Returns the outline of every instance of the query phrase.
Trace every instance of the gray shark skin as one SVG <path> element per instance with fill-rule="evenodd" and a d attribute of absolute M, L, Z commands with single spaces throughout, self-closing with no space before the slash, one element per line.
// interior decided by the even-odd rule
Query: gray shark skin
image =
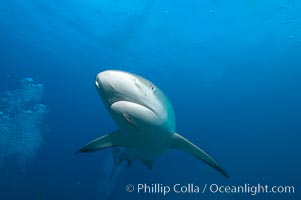
<path fill-rule="evenodd" d="M 150 169 L 153 167 L 153 160 L 162 154 L 168 149 L 177 149 L 185 152 L 201 160 L 219 172 L 228 179 L 228 173 L 210 156 L 204 151 L 184 137 L 175 132 L 175 115 L 171 104 L 169 100 L 159 88 L 151 82 L 140 76 L 127 72 L 115 70 L 107 70 L 98 74 L 95 82 L 97 90 L 106 108 L 119 128 L 119 129 L 108 134 L 100 137 L 90 142 L 78 150 L 78 152 L 91 152 L 113 147 L 116 148 L 123 147 L 123 152 L 115 151 L 120 153 L 114 155 L 115 167 L 122 161 L 127 161 L 129 167 L 133 160 L 138 160 Z"/>

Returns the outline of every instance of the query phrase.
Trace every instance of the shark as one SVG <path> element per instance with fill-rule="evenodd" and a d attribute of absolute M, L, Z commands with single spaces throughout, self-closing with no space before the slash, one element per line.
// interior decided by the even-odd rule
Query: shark
<path fill-rule="evenodd" d="M 150 81 L 138 75 L 124 71 L 116 70 L 106 70 L 97 74 L 95 82 L 96 88 L 106 108 L 112 117 L 119 129 L 95 139 L 82 147 L 77 151 L 78 153 L 93 152 L 109 148 L 113 148 L 113 155 L 115 166 L 123 161 L 127 161 L 129 167 L 135 159 L 146 165 L 148 169 L 152 169 L 154 160 L 168 149 L 176 149 L 187 153 L 202 161 L 214 169 L 227 178 L 229 177 L 227 173 L 211 156 L 180 134 L 176 132 L 175 115 L 171 102 L 163 92 L 154 84 Z"/>

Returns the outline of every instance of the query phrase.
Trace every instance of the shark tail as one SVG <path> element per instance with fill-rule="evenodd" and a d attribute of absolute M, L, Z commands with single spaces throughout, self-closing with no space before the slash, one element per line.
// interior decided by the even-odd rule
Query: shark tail
<path fill-rule="evenodd" d="M 109 177 L 109 181 L 115 176 L 116 172 L 122 163 L 125 161 L 127 162 L 127 168 L 131 166 L 132 163 L 137 157 L 135 153 L 132 149 L 126 149 L 128 148 L 123 149 L 118 147 L 113 147 L 113 159 L 114 165 L 113 163 L 113 168 Z"/>

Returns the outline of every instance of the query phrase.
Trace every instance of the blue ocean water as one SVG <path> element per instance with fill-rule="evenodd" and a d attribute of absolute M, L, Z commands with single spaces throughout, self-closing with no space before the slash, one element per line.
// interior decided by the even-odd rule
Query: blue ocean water
<path fill-rule="evenodd" d="M 301 137 L 301 2 L 296 0 L 234 0 L 226 1 L 214 0 L 192 1 L 168 0 L 123 0 L 51 1 L 33 0 L 29 1 L 3 0 L 0 4 L 0 165 L 0 200 L 27 199 L 39 200 L 66 199 L 221 199 L 300 199 Z M 137 161 L 129 168 L 122 166 L 111 183 L 105 182 L 112 169 L 112 153 L 110 149 L 88 154 L 74 155 L 75 151 L 84 144 L 93 139 L 117 129 L 95 90 L 94 81 L 97 73 L 107 69 L 119 69 L 138 74 L 150 80 L 163 90 L 172 102 L 176 115 L 177 131 L 195 143 L 215 158 L 227 171 L 230 177 L 226 179 L 214 170 L 191 156 L 179 151 L 170 150 L 156 160 L 151 171 Z M 205 184 L 224 186 L 258 185 L 279 186 L 294 186 L 294 193 L 238 193 L 225 193 L 202 191 Z M 193 184 L 200 187 L 200 193 L 172 193 L 167 194 L 146 192 L 126 192 L 126 185 L 133 184 L 137 190 L 138 184 L 160 184 L 172 187 L 177 183 L 183 185 Z"/>

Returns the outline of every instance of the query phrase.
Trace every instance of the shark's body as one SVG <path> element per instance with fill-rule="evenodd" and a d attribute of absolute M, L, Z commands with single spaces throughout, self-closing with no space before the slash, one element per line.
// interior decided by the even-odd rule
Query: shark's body
<path fill-rule="evenodd" d="M 96 139 L 92 141 L 80 149 L 79 152 L 89 152 L 111 147 L 126 147 L 123 152 L 115 155 L 119 161 L 127 160 L 129 164 L 136 159 L 147 165 L 151 170 L 153 161 L 156 157 L 162 154 L 165 150 L 170 148 L 181 150 L 190 154 L 201 160 L 218 171 L 227 178 L 228 176 L 225 170 L 221 168 L 217 162 L 206 153 L 188 140 L 175 132 L 175 118 L 173 109 L 171 103 L 161 90 L 149 81 L 137 75 L 122 71 L 108 70 L 98 74 L 96 78 L 96 87 L 107 109 L 120 129 L 109 134 Z"/>

